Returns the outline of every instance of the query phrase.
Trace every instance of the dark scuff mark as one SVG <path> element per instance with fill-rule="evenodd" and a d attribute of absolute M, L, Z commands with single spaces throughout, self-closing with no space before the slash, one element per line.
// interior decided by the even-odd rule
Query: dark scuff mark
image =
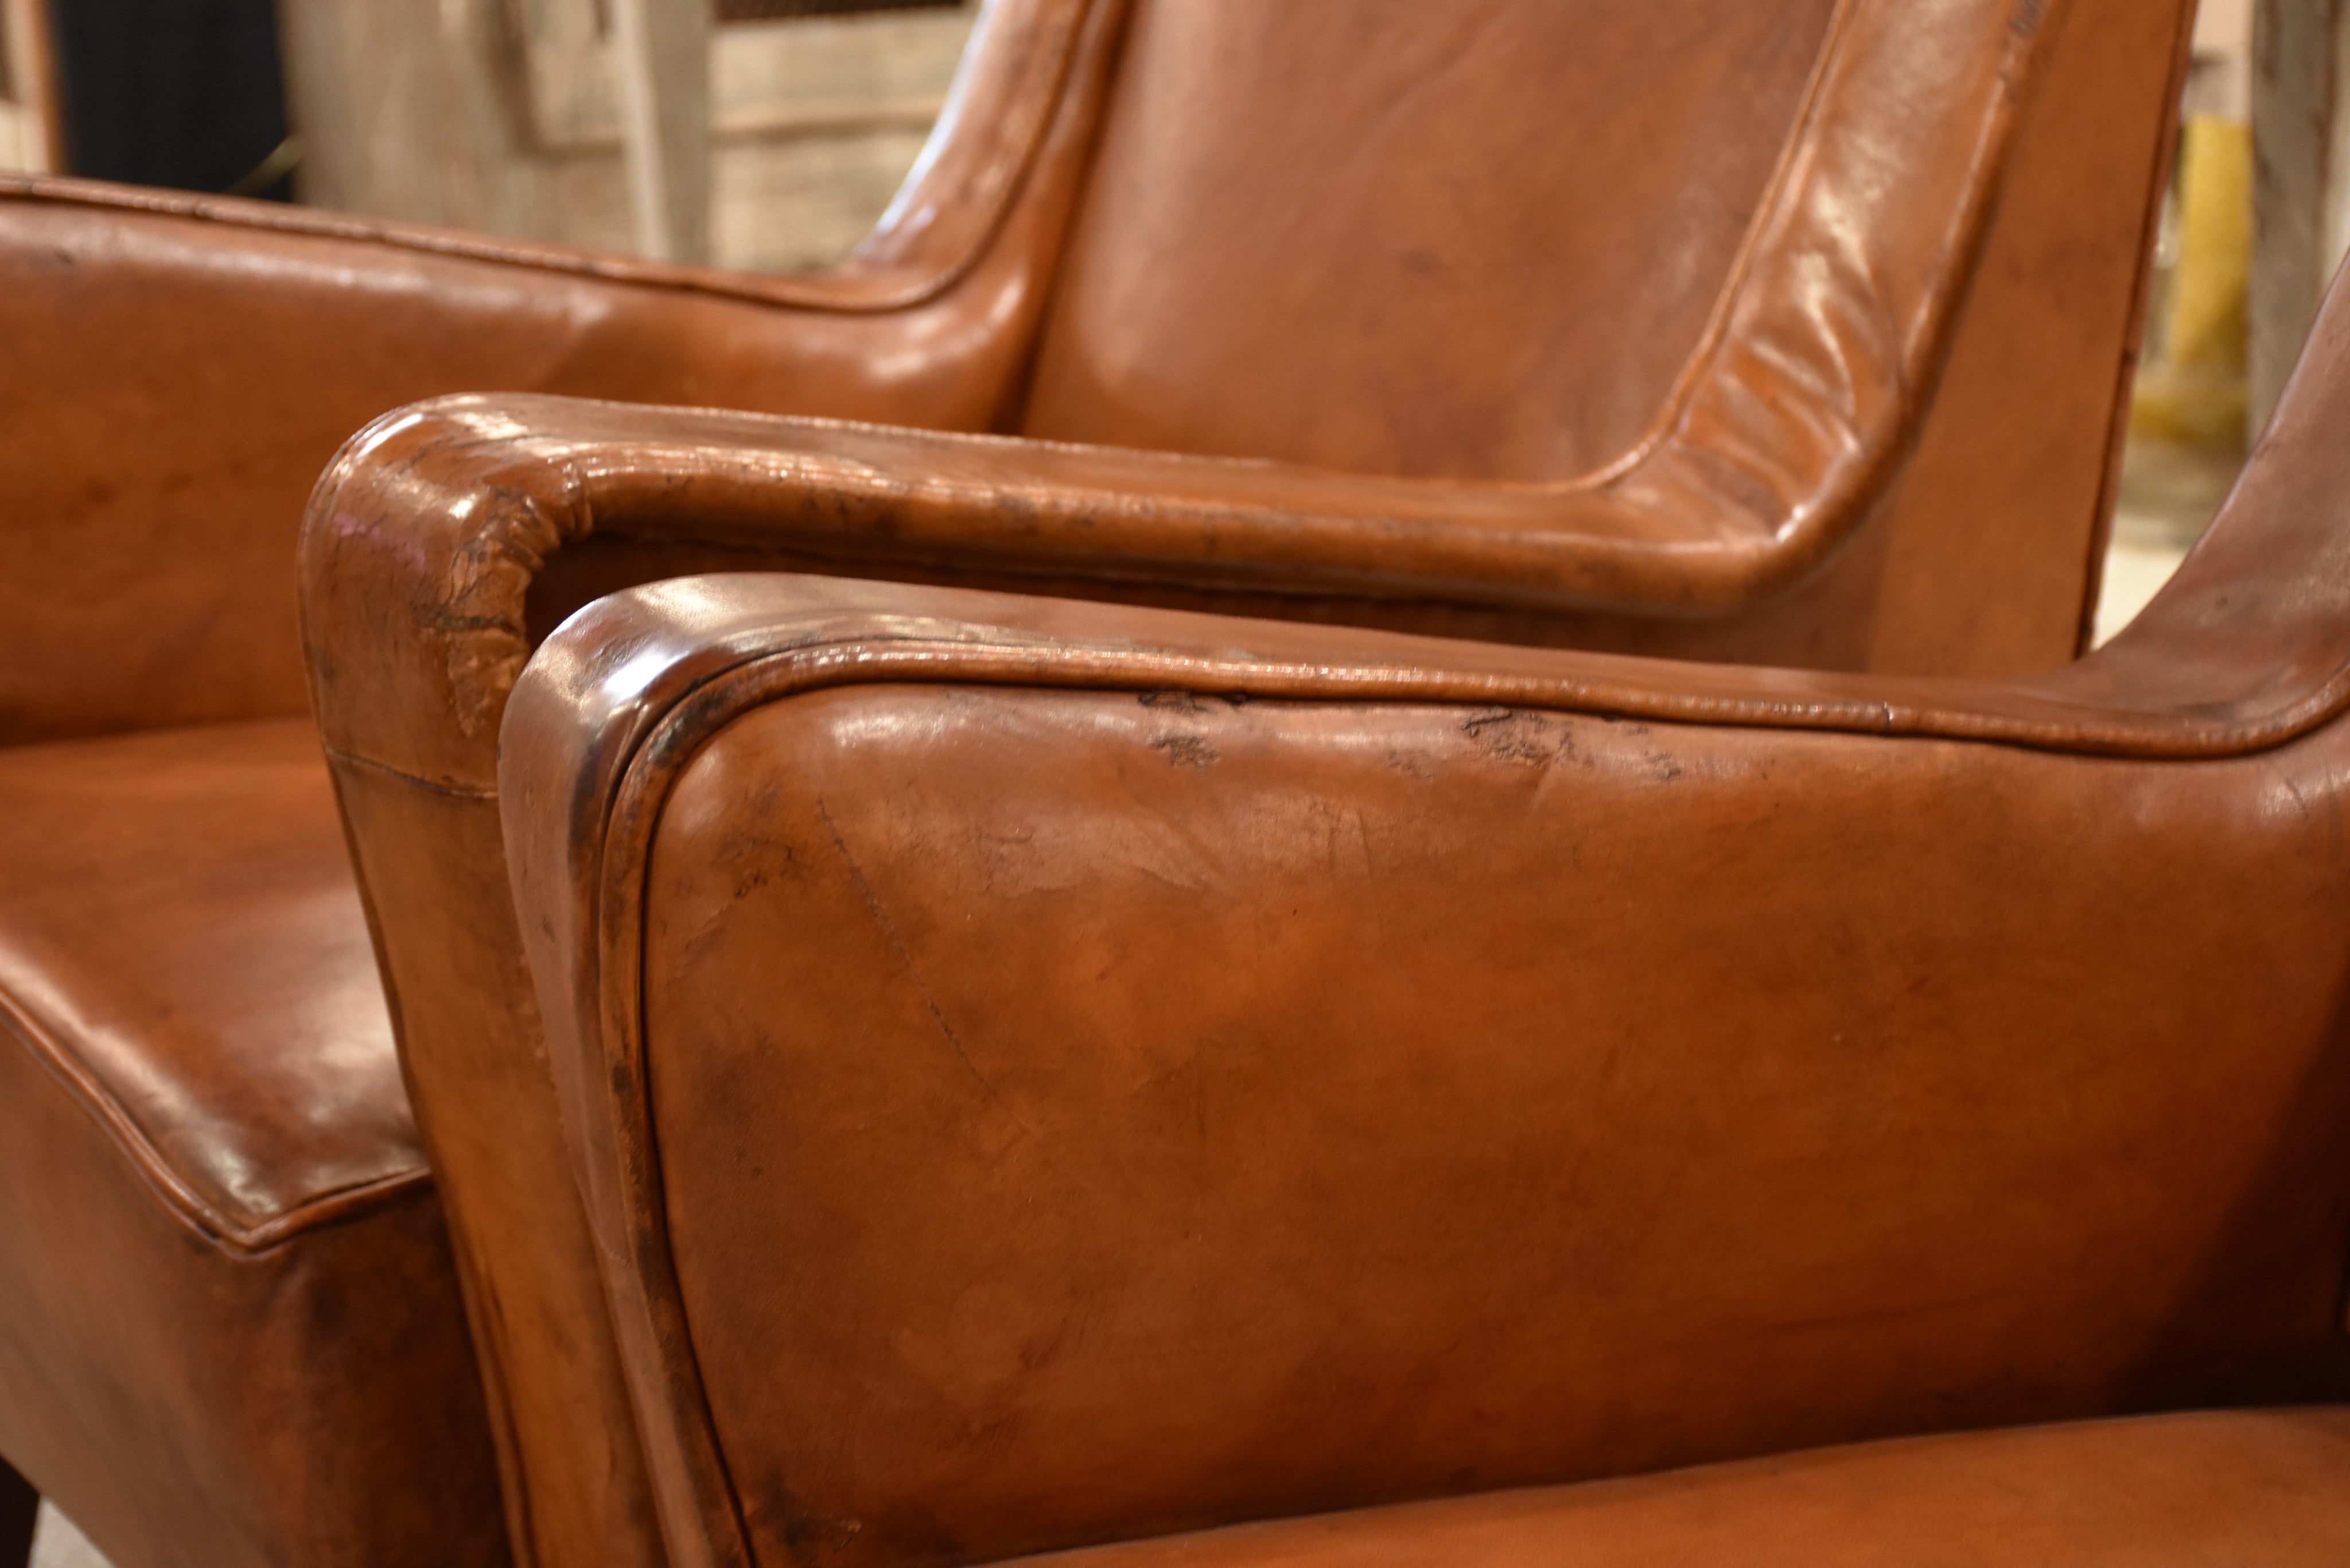
<path fill-rule="evenodd" d="M 1218 761 L 1220 754 L 1216 748 L 1203 737 L 1189 734 L 1171 734 L 1156 738 L 1149 742 L 1151 748 L 1163 753 L 1170 764 L 1182 765 L 1203 770 Z"/>
<path fill-rule="evenodd" d="M 819 798 L 815 808 L 827 829 L 859 897 L 941 1035 L 962 1065 L 992 1101 L 1001 1104 L 1001 1096 L 989 1079 L 982 1073 L 923 981 L 910 953 L 885 911 L 823 802 Z"/>

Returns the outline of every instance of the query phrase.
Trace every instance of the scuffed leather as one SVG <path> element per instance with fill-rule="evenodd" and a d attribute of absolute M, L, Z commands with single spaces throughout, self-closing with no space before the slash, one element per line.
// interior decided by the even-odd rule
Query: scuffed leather
<path fill-rule="evenodd" d="M 789 396 L 684 400 L 867 422 L 651 412 L 511 398 L 446 400 L 390 417 L 348 449 L 316 493 L 303 545 L 304 619 L 317 702 L 393 992 L 406 1061 L 473 1295 L 494 1405 L 514 1436 L 507 1482 L 525 1550 L 635 1561 L 659 1551 L 625 1388 L 537 1051 L 540 1034 L 499 848 L 494 742 L 514 671 L 549 627 L 600 593 L 690 572 L 775 567 L 958 582 L 1500 639 L 1801 664 L 2011 673 L 2056 663 L 2076 646 L 2184 34 L 2184 5 L 2079 0 L 2061 12 L 1938 4 L 1916 38 L 1968 41 L 1924 79 L 1874 3 L 1844 7 L 1818 91 L 1845 108 L 1812 119 L 1780 164 L 1783 223 L 1756 243 L 1736 274 L 1767 332 L 1751 346 L 1820 398 L 1814 412 L 1781 409 L 1814 458 L 1842 464 L 1897 408 L 1895 431 L 1860 504 L 1808 540 L 1849 532 L 1809 565 L 1757 567 L 1759 506 L 1607 537 L 1618 508 L 1593 486 L 1436 479 L 1174 452 L 1088 449 L 1013 436 L 1049 424 L 1037 325 L 1058 275 L 1064 216 L 1089 196 L 1095 109 L 1145 90 L 1159 65 L 1147 26 L 1118 41 L 1122 8 L 1090 6 L 1044 145 L 981 264 L 920 310 L 802 311 L 773 329 L 783 359 Z M 1881 103 L 1859 75 L 1866 46 L 1898 66 L 1952 143 L 1894 177 L 1914 127 L 1903 117 L 1876 182 L 1853 158 Z M 1829 310 L 1756 293 L 1768 252 L 1810 290 L 1825 225 L 1859 247 Z M 1430 394 L 1479 369 L 1426 343 Z M 1736 404 L 1706 429 L 1771 441 L 1761 412 Z M 1702 389 L 1762 386 L 1760 360 L 1726 379 L 1691 373 L 1685 414 Z M 1742 506 L 1761 494 L 1735 462 L 1703 476 Z M 696 354 L 703 327 L 663 315 L 660 345 Z M 1661 599 L 1597 614 L 1581 607 L 1670 580 Z M 1909 175 L 1956 207 L 1897 203 Z M 1858 320 L 1847 397 L 1838 334 Z M 1729 368 L 1736 354 L 1712 336 L 1702 365 Z M 1874 722 L 1875 686 L 1853 711 Z M 1210 394 L 1244 401 L 1247 380 Z"/>
<path fill-rule="evenodd" d="M 824 578 L 712 576 L 626 591 L 577 613 L 533 657 L 504 717 L 497 794 L 556 1080 L 673 1563 L 970 1561 L 1213 1525 L 1644 1470 L 1901 1433 L 2186 1407 L 2345 1399 L 2350 937 L 2339 916 L 2350 815 L 2350 610 L 2339 431 L 2350 412 L 2350 288 L 2331 302 L 2269 434 L 2209 539 L 2125 638 L 2063 672 L 1999 684 L 1694 667 Z M 2227 1445 L 2266 1445 L 2256 1422 L 2221 1428 L 2207 1534 L 2320 1552 L 2340 1520 L 2264 1508 Z M 1886 1488 L 1874 1528 L 1931 1531 L 1950 1498 L 1919 1478 Z M 2002 1438 L 2059 1464 L 2144 1428 Z M 2337 1434 L 2291 1464 L 2339 1465 Z"/>
<path fill-rule="evenodd" d="M 373 960 L 311 725 L 294 720 L 0 750 L 0 1449 L 121 1568 L 267 1568 L 281 1563 L 494 1565 L 506 1561 L 492 1442 L 446 1234 L 398 1069 Z"/>

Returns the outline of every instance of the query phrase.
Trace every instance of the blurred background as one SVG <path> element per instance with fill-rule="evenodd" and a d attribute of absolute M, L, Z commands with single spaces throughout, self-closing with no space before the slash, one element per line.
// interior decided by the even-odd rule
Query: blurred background
<path fill-rule="evenodd" d="M 886 206 L 941 107 L 974 9 L 960 0 L 0 0 L 0 165 L 296 202 L 363 213 L 764 272 L 818 266 L 845 254 Z M 2350 235 L 2338 210 L 2350 182 L 2350 133 L 2333 113 L 2337 81 L 2350 67 L 2340 0 L 2205 0 L 2184 97 L 2178 174 L 2165 213 L 2099 631 L 2110 636 L 2157 588 L 2218 507 L 2300 344 L 2318 296 Z"/>
<path fill-rule="evenodd" d="M 610 250 L 650 249 L 639 233 L 624 149 L 629 109 L 619 36 L 633 6 L 664 24 L 698 7 L 664 0 L 0 0 L 5 26 L 0 165 L 214 192 L 262 195 L 353 212 Z M 853 246 L 886 205 L 939 110 L 973 9 L 957 0 L 719 0 L 707 19 L 709 225 L 701 255 L 725 266 L 770 272 L 821 265 Z"/>

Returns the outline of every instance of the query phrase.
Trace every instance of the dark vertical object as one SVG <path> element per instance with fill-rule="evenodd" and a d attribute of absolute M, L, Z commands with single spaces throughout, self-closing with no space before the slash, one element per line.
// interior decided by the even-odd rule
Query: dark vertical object
<path fill-rule="evenodd" d="M 0 1460 L 0 1568 L 19 1568 L 29 1563 L 40 1498 L 32 1486 L 4 1460 Z"/>
<path fill-rule="evenodd" d="M 290 164 L 279 151 L 287 138 L 273 0 L 48 0 L 67 170 L 88 177 L 205 192 L 231 192 L 290 200 Z"/>

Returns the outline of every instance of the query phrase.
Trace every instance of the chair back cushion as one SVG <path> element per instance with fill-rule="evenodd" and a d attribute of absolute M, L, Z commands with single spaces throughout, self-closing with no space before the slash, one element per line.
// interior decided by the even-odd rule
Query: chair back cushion
<path fill-rule="evenodd" d="M 1607 463 L 1637 442 L 1698 342 L 1803 106 L 1836 0 L 1138 0 L 1100 147 L 1041 348 L 1024 428 L 1042 437 L 1299 462 L 1386 473 L 1523 479 L 1568 477 Z"/>

